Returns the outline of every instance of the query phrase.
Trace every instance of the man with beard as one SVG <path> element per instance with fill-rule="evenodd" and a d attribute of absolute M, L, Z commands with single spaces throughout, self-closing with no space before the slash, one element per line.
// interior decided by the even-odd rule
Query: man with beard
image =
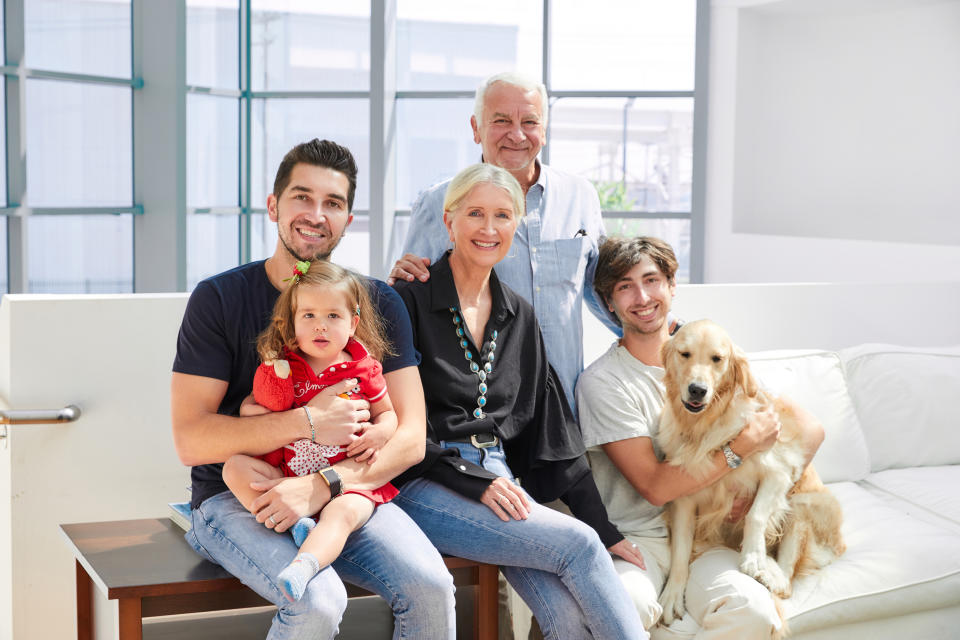
<path fill-rule="evenodd" d="M 644 557 L 644 569 L 616 558 L 614 563 L 648 630 L 659 620 L 662 610 L 657 600 L 669 570 L 670 557 L 666 526 L 661 514 L 665 503 L 708 486 L 739 465 L 739 459 L 772 447 L 779 433 L 779 422 L 772 410 L 751 418 L 735 439 L 713 454 L 713 467 L 707 477 L 701 480 L 664 461 L 655 439 L 664 399 L 661 347 L 671 336 L 668 318 L 676 288 L 675 277 L 678 264 L 671 246 L 656 237 L 609 238 L 601 245 L 593 286 L 623 328 L 623 337 L 583 372 L 576 387 L 582 432 L 594 476 L 611 521 Z M 739 570 L 739 552 L 725 548 L 711 548 L 692 562 L 685 597 L 687 616 L 668 627 L 651 628 L 651 638 L 768 639 L 780 623 L 772 597 L 765 587 Z M 813 416 L 790 403 L 802 426 L 810 462 L 823 439 L 823 429 Z M 734 508 L 731 518 L 743 517 L 749 498 Z"/>
<path fill-rule="evenodd" d="M 345 460 L 319 473 L 251 484 L 265 493 L 254 503 L 255 516 L 242 506 L 222 482 L 222 463 L 233 454 L 261 455 L 314 432 L 318 442 L 332 445 L 352 442 L 365 432 L 383 427 L 370 420 L 369 402 L 337 397 L 354 386 L 354 379 L 332 385 L 315 396 L 306 407 L 239 418 L 243 401 L 249 396 L 258 359 L 254 341 L 268 323 L 276 300 L 299 260 L 328 259 L 352 219 L 357 169 L 350 151 L 334 142 L 315 140 L 295 146 L 282 160 L 267 205 L 269 219 L 277 224 L 279 237 L 272 257 L 238 267 L 200 282 L 190 297 L 180 330 L 170 392 L 174 442 L 182 463 L 192 466 L 192 528 L 186 538 L 199 554 L 221 565 L 279 608 L 267 638 L 334 638 L 347 602 L 342 579 L 381 595 L 394 610 L 395 638 L 454 638 L 453 584 L 440 556 L 416 525 L 393 503 L 380 506 L 364 527 L 351 534 L 340 557 L 311 581 L 301 601 L 288 602 L 274 579 L 297 553 L 297 545 L 286 531 L 298 518 L 316 513 L 346 488 L 374 490 L 424 457 L 425 409 L 418 370 L 419 355 L 413 347 L 409 319 L 400 297 L 382 282 L 369 280 L 370 292 L 397 355 L 384 359 L 383 370 L 399 423 L 395 433 L 372 463 Z"/>

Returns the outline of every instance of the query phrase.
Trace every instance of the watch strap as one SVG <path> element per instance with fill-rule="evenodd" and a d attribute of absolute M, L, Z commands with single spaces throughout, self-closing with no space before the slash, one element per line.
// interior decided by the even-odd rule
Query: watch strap
<path fill-rule="evenodd" d="M 722 450 L 727 464 L 729 468 L 734 469 L 738 468 L 742 463 L 742 458 L 735 453 L 730 446 L 730 442 L 722 446 Z"/>
<path fill-rule="evenodd" d="M 331 499 L 335 498 L 343 494 L 343 485 L 342 480 L 338 472 L 333 467 L 327 467 L 319 471 L 319 473 L 330 489 Z"/>

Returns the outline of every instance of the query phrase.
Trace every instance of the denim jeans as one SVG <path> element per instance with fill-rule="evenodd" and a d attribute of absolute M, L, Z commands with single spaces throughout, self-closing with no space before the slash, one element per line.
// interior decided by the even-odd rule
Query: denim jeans
<path fill-rule="evenodd" d="M 552 640 L 570 640 L 584 638 L 628 640 L 648 638 L 638 615 L 614 568 L 611 558 L 594 530 L 578 520 L 533 502 L 528 520 L 502 522 L 487 506 L 425 478 L 419 478 L 405 484 L 394 503 L 409 514 L 442 553 L 499 565 L 505 577 L 533 611 L 546 638 Z M 459 449 L 462 457 L 504 477 L 512 478 L 501 447 L 480 450 L 466 443 L 440 443 Z"/>
<path fill-rule="evenodd" d="M 289 532 L 277 533 L 259 523 L 228 490 L 204 501 L 192 514 L 193 527 L 185 537 L 200 555 L 220 565 L 278 608 L 268 636 L 269 640 L 329 639 L 334 637 L 347 604 L 346 592 L 341 579 L 380 595 L 391 605 L 394 617 L 393 639 L 453 639 L 455 635 L 453 583 L 440 555 L 409 517 L 391 503 L 378 506 L 370 520 L 360 529 L 351 534 L 340 557 L 329 567 L 323 569 L 311 580 L 302 599 L 294 604 L 287 601 L 276 582 L 276 577 L 294 558 L 298 550 Z"/>

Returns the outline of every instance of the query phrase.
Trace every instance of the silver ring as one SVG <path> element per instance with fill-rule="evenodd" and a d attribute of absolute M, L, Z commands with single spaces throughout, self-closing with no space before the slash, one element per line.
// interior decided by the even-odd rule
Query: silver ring
<path fill-rule="evenodd" d="M 503 502 L 506 498 L 506 496 L 502 494 L 499 494 L 498 501 L 498 502 L 503 503 Z M 509 500 L 506 501 L 509 503 Z"/>
<path fill-rule="evenodd" d="M 275 526 L 277 526 L 277 523 L 273 516 L 274 515 L 272 515 L 268 517 L 268 520 Z"/>
<path fill-rule="evenodd" d="M 636 544 L 635 543 L 631 543 L 631 545 L 633 549 L 637 549 L 638 548 Z"/>

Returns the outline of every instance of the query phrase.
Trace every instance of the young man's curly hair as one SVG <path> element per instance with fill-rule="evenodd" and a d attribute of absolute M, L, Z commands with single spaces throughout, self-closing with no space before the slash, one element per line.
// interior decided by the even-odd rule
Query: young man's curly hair
<path fill-rule="evenodd" d="M 621 279 L 646 255 L 650 258 L 672 285 L 679 265 L 675 255 L 669 244 L 659 238 L 643 236 L 631 238 L 607 237 L 599 248 L 599 256 L 593 282 L 594 289 L 605 304 L 609 305 L 614 286 Z"/>

